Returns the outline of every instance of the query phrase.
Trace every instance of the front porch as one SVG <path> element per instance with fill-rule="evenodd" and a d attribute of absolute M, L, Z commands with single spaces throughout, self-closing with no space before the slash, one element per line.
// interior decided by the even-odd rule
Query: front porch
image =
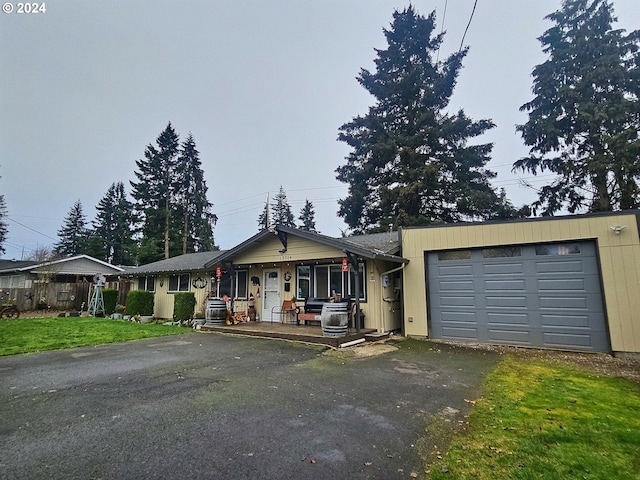
<path fill-rule="evenodd" d="M 206 332 L 206 331 L 232 334 L 289 340 L 330 346 L 336 348 L 343 346 L 347 346 L 353 342 L 371 341 L 386 338 L 389 334 L 381 334 L 372 329 L 361 328 L 359 332 L 354 328 L 349 328 L 347 332 L 346 336 L 337 338 L 327 337 L 323 336 L 321 327 L 317 326 L 299 325 L 282 323 L 260 322 L 247 322 L 228 326 L 224 325 L 216 326 L 202 326 L 201 331 Z"/>

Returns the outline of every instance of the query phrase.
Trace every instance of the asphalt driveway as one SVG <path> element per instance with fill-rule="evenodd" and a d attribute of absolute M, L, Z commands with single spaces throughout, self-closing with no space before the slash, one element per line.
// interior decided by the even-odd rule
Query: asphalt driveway
<path fill-rule="evenodd" d="M 424 474 L 417 449 L 433 449 L 443 439 L 424 430 L 437 417 L 454 426 L 470 409 L 469 399 L 477 398 L 481 381 L 499 360 L 490 352 L 411 341 L 385 354 L 360 358 L 347 355 L 326 355 L 324 348 L 275 340 L 194 333 L 142 341 L 0 358 L 0 478 L 7 479 L 136 479 L 401 479 Z"/>

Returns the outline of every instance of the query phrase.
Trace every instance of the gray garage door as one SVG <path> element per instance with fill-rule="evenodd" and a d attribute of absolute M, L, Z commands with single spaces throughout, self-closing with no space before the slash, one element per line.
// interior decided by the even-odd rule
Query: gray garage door
<path fill-rule="evenodd" d="M 604 314 L 595 244 L 591 242 L 571 242 L 569 243 L 501 247 L 493 248 L 432 252 L 427 254 L 430 337 L 441 339 L 582 350 L 609 351 L 610 347 Z"/>

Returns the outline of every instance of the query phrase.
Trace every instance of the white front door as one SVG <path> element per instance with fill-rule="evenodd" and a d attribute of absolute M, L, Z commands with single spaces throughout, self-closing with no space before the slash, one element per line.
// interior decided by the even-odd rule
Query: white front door
<path fill-rule="evenodd" d="M 275 307 L 280 307 L 282 302 L 281 300 L 280 283 L 280 271 L 277 269 L 269 269 L 263 271 L 263 301 L 262 322 L 268 322 L 272 321 L 271 316 L 272 309 Z"/>

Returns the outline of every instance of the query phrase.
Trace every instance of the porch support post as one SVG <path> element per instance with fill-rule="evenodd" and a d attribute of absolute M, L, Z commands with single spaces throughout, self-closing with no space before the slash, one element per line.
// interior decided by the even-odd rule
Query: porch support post
<path fill-rule="evenodd" d="M 360 327 L 359 323 L 360 317 L 360 289 L 359 264 L 357 256 L 351 252 L 345 251 L 345 253 L 355 272 L 355 279 L 354 292 L 355 296 L 356 308 L 355 314 L 354 323 L 356 327 L 356 332 L 360 333 Z"/>

